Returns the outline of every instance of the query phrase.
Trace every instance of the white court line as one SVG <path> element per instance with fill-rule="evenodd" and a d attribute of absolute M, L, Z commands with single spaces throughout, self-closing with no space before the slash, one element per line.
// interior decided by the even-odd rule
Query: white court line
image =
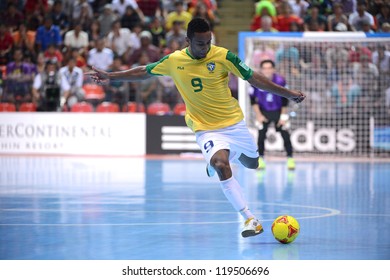
<path fill-rule="evenodd" d="M 0 224 L 0 226 L 62 226 L 66 227 L 71 226 L 139 226 L 162 225 L 197 225 L 220 224 L 234 224 L 242 222 L 240 221 L 230 221 L 210 222 L 204 221 L 206 222 L 181 222 L 153 223 L 131 223 L 111 224 L 107 223 L 99 224 L 94 223 L 94 224 L 67 223 L 59 224 L 36 224 L 32 223 L 28 224 L 27 223 L 23 224 Z M 296 217 L 297 220 L 307 219 L 322 218 L 339 215 L 342 213 L 338 210 L 329 208 L 312 206 L 299 205 L 289 204 L 267 203 L 261 203 L 267 205 L 272 205 L 304 208 L 320 210 L 327 211 L 328 213 L 321 214 L 319 213 L 313 216 L 296 216 L 297 213 L 292 212 L 288 214 Z M 222 203 L 220 202 L 227 203 L 226 201 L 216 200 L 199 200 L 193 201 L 194 202 Z M 189 200 L 177 199 L 155 199 L 161 201 L 182 201 L 186 202 Z M 164 213 L 189 213 L 184 211 L 167 211 Z M 262 219 L 263 222 L 273 221 L 275 219 Z M 195 211 L 191 213 L 198 213 L 200 214 L 208 212 L 199 212 Z M 212 212 L 215 213 L 228 213 L 226 212 Z M 278 213 L 274 213 L 272 214 L 279 215 Z M 230 212 L 231 215 L 235 212 Z M 89 210 L 93 212 L 93 209 Z"/>
<path fill-rule="evenodd" d="M 165 214 L 237 214 L 233 211 L 166 211 L 154 210 L 156 211 L 148 210 L 112 210 L 90 209 L 50 209 L 18 208 L 11 208 L 9 209 L 0 209 L 0 211 L 9 212 L 59 212 L 82 213 L 93 213 L 97 212 L 102 213 L 144 213 Z M 262 215 L 266 214 L 270 214 L 275 215 L 275 212 L 261 212 Z M 302 215 L 309 214 L 304 212 L 300 213 L 294 212 L 295 215 Z"/>

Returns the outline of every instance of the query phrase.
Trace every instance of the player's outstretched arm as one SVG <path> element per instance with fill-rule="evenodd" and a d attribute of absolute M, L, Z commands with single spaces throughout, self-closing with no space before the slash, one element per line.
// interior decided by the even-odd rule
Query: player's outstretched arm
<path fill-rule="evenodd" d="M 251 85 L 260 89 L 268 91 L 289 99 L 298 103 L 302 102 L 306 97 L 306 95 L 299 91 L 291 90 L 288 89 L 284 87 L 282 87 L 274 83 L 266 77 L 261 73 L 256 71 L 254 71 L 252 77 L 247 80 Z"/>
<path fill-rule="evenodd" d="M 86 72 L 85 75 L 89 75 L 93 81 L 94 80 L 97 83 L 101 84 L 106 82 L 109 80 L 132 81 L 143 80 L 153 77 L 147 72 L 146 67 L 147 66 L 139 66 L 132 68 L 128 70 L 112 72 L 108 72 L 100 69 L 98 69 L 92 66 L 92 71 Z"/>

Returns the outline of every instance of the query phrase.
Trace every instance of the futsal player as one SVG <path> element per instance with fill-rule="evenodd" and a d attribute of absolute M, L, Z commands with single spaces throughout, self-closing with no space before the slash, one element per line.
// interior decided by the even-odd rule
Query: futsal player
<path fill-rule="evenodd" d="M 264 152 L 264 143 L 266 138 L 266 134 L 269 126 L 272 121 L 275 125 L 276 132 L 280 132 L 284 142 L 284 147 L 287 154 L 287 166 L 290 170 L 295 169 L 295 162 L 293 158 L 293 151 L 289 132 L 287 128 L 289 117 L 287 113 L 288 99 L 282 96 L 276 95 L 271 92 L 254 87 L 252 87 L 252 91 L 250 93 L 251 104 L 255 113 L 256 119 L 259 125 L 258 138 L 258 144 L 259 160 L 258 169 L 265 169 Z M 260 69 L 264 76 L 266 77 L 274 83 L 284 87 L 286 86 L 286 81 L 282 76 L 276 73 L 274 60 L 263 60 L 260 64 Z"/>
<path fill-rule="evenodd" d="M 223 192 L 236 211 L 244 217 L 245 223 L 241 235 L 245 237 L 254 236 L 264 231 L 260 222 L 250 210 L 244 197 L 242 189 L 232 173 L 229 161 L 237 160 L 244 166 L 251 169 L 256 169 L 258 165 L 258 153 L 256 144 L 243 119 L 243 113 L 236 99 L 232 97 L 228 84 L 228 76 L 229 72 L 247 81 L 254 86 L 280 95 L 301 103 L 305 98 L 304 93 L 287 89 L 273 83 L 262 74 L 251 69 L 241 61 L 237 56 L 226 49 L 211 44 L 212 37 L 209 24 L 205 19 L 195 18 L 188 23 L 187 34 L 187 47 L 164 57 L 160 61 L 143 66 L 138 66 L 128 70 L 109 73 L 95 68 L 88 73 L 95 82 L 101 83 L 107 80 L 120 80 L 133 81 L 146 79 L 156 75 L 166 75 L 172 77 L 186 105 L 186 112 L 185 119 L 188 126 L 195 133 L 197 142 L 207 162 L 207 174 L 211 177 L 217 172 Z"/>

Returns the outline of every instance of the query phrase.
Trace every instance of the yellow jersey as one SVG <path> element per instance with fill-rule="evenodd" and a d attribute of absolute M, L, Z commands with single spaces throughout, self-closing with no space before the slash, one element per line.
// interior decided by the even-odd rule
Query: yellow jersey
<path fill-rule="evenodd" d="M 194 59 L 187 48 L 175 52 L 164 57 L 159 61 L 154 63 L 148 64 L 146 68 L 148 73 L 154 75 L 162 75 L 171 76 L 175 83 L 186 105 L 186 114 L 185 118 L 187 126 L 195 132 L 203 130 L 214 130 L 230 126 L 239 122 L 243 119 L 243 114 L 238 102 L 231 94 L 228 84 L 229 79 L 228 76 L 229 72 L 245 80 L 249 78 L 253 75 L 253 71 L 234 54 L 222 47 L 211 45 L 210 49 L 205 58 L 199 59 Z"/>

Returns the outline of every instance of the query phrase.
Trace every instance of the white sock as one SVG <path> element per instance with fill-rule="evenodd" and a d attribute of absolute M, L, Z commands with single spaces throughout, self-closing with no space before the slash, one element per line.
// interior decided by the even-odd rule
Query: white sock
<path fill-rule="evenodd" d="M 248 207 L 241 188 L 237 180 L 236 180 L 233 175 L 232 177 L 226 180 L 222 181 L 220 181 L 222 189 L 226 197 L 232 205 L 236 211 L 240 212 L 240 213 L 246 220 L 250 218 L 253 218 L 254 216 L 251 212 Z"/>

